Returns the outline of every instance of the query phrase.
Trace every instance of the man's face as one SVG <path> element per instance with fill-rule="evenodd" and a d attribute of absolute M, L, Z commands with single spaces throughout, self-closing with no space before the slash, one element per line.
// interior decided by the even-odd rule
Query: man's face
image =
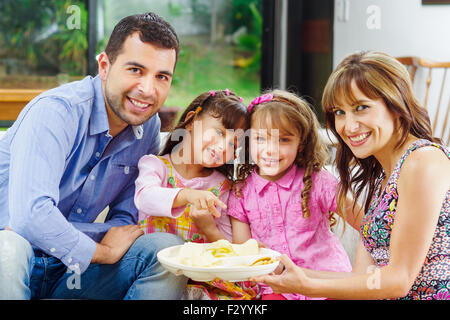
<path fill-rule="evenodd" d="M 140 40 L 138 33 L 133 33 L 126 39 L 119 54 L 112 65 L 105 52 L 99 56 L 99 73 L 103 83 L 103 88 L 111 135 L 116 135 L 128 125 L 140 125 L 157 113 L 164 103 L 168 95 L 172 80 L 176 58 L 176 54 L 174 49 L 159 48 L 149 43 L 145 43 Z"/>

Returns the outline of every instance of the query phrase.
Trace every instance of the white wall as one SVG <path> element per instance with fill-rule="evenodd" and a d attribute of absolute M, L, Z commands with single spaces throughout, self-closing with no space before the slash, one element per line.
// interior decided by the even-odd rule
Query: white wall
<path fill-rule="evenodd" d="M 450 5 L 422 5 L 422 0 L 335 0 L 334 39 L 334 56 L 333 61 L 335 66 L 348 54 L 358 50 L 380 50 L 395 56 L 412 55 L 424 57 L 435 60 L 450 61 Z M 369 29 L 368 24 L 374 27 L 373 15 L 365 11 L 371 6 L 379 7 L 380 19 L 379 29 Z M 348 21 L 340 21 L 339 16 L 340 3 L 349 3 L 348 14 Z"/>
<path fill-rule="evenodd" d="M 422 0 L 335 0 L 333 59 L 333 66 L 336 67 L 348 54 L 362 50 L 376 50 L 385 52 L 395 57 L 404 56 L 416 56 L 437 61 L 450 61 L 450 5 L 422 5 Z M 442 101 L 436 133 L 440 134 L 444 116 L 450 94 L 450 75 L 447 75 L 447 82 L 444 96 L 446 100 Z M 426 76 L 426 70 L 419 70 L 416 76 L 415 90 L 417 98 L 422 102 L 424 95 L 424 80 Z M 428 106 L 432 121 L 435 117 L 440 85 L 431 88 Z M 443 73 L 439 69 L 433 77 L 434 81 L 442 79 Z"/>

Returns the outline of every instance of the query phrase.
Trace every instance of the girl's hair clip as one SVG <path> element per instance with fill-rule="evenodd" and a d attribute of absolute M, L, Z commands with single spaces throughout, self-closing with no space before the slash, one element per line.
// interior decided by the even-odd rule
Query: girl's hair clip
<path fill-rule="evenodd" d="M 214 90 L 210 90 L 209 93 L 210 95 L 214 97 L 216 93 L 215 92 Z"/>
<path fill-rule="evenodd" d="M 227 87 L 227 89 L 225 89 L 225 93 L 227 96 L 230 95 L 230 91 Z"/>
<path fill-rule="evenodd" d="M 202 108 L 201 106 L 198 106 L 195 111 L 195 115 L 197 115 L 201 112 Z"/>
<path fill-rule="evenodd" d="M 240 102 L 243 102 L 245 100 L 241 97 L 239 97 Z"/>
<path fill-rule="evenodd" d="M 255 106 L 264 102 L 272 101 L 274 97 L 272 94 L 265 94 L 256 98 L 250 103 L 248 107 L 248 111 L 251 112 L 252 108 Z"/>

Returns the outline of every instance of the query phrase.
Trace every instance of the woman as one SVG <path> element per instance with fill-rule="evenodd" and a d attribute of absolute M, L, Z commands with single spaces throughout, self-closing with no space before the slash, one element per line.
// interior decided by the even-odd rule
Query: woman
<path fill-rule="evenodd" d="M 355 204 L 362 196 L 366 214 L 361 225 L 361 239 L 355 258 L 354 267 L 352 273 L 332 273 L 305 269 L 295 266 L 286 255 L 281 260 L 286 269 L 282 274 L 261 276 L 251 280 L 265 282 L 277 292 L 294 292 L 309 296 L 324 296 L 334 299 L 386 299 L 393 298 L 416 299 L 450 299 L 450 152 L 439 144 L 440 140 L 432 136 L 429 118 L 425 109 L 421 108 L 413 94 L 411 82 L 406 68 L 393 57 L 379 52 L 365 52 L 349 55 L 331 75 L 324 90 L 322 104 L 326 114 L 326 126 L 335 134 L 339 142 L 336 159 L 341 182 L 338 193 L 338 205 L 342 206 L 348 191 L 355 195 Z"/>

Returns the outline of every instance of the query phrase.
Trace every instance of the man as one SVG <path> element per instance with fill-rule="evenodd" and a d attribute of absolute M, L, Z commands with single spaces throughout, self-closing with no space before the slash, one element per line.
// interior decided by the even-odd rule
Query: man
<path fill-rule="evenodd" d="M 119 22 L 112 33 L 106 49 L 98 58 L 99 75 L 94 78 L 89 77 L 48 91 L 35 98 L 25 107 L 14 124 L 0 141 L 0 250 L 0 299 L 38 299 L 42 298 L 109 299 L 180 299 L 187 279 L 170 274 L 157 262 L 156 253 L 163 248 L 182 243 L 173 235 L 158 233 L 145 235 L 137 226 L 137 211 L 133 202 L 138 159 L 143 155 L 158 152 L 160 121 L 156 114 L 168 95 L 179 50 L 178 36 L 169 24 L 153 13 L 125 17 Z M 93 223 L 100 212 L 109 205 L 109 211 L 104 223 Z"/>

